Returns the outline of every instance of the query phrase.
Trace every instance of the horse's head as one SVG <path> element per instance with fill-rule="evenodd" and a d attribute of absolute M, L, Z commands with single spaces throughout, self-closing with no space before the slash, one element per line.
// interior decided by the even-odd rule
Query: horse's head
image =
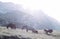
<path fill-rule="evenodd" d="M 50 28 L 49 33 L 52 33 L 54 31 L 51 29 Z"/>

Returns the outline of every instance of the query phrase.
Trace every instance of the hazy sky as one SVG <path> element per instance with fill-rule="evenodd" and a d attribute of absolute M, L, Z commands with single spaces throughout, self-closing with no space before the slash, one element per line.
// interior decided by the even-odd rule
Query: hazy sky
<path fill-rule="evenodd" d="M 58 20 L 59 22 L 60 20 L 60 0 L 0 0 L 0 1 L 7 2 L 13 2 L 18 4 L 22 4 L 26 10 L 26 8 L 27 8 L 31 10 L 41 10 L 48 15 Z"/>

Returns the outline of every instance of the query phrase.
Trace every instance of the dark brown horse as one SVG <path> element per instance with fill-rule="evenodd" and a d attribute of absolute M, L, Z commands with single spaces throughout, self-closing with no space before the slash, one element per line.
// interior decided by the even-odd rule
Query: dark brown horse
<path fill-rule="evenodd" d="M 54 30 L 50 29 L 46 30 L 48 29 L 44 29 L 44 30 L 46 34 L 54 32 L 52 31 Z"/>
<path fill-rule="evenodd" d="M 26 29 L 26 33 L 27 32 L 30 30 L 34 33 L 38 33 L 38 31 L 31 27 L 27 26 L 23 26 L 22 29 Z"/>
<path fill-rule="evenodd" d="M 11 29 L 16 29 L 16 25 L 12 23 L 11 23 L 7 25 L 7 30 L 10 26 Z"/>
<path fill-rule="evenodd" d="M 33 33 L 37 33 L 38 35 L 38 31 L 36 30 L 32 30 Z"/>

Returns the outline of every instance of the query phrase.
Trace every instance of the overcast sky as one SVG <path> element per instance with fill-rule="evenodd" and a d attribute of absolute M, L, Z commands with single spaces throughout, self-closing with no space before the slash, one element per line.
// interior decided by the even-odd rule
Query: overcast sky
<path fill-rule="evenodd" d="M 25 10 L 26 8 L 32 10 L 41 10 L 48 15 L 54 18 L 59 21 L 60 21 L 60 0 L 0 0 L 0 1 L 7 2 L 12 2 L 18 4 L 22 4 L 24 6 Z"/>

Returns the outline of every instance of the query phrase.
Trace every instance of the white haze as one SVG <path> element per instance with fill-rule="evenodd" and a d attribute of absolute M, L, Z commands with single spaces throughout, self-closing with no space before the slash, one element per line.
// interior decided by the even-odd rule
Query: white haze
<path fill-rule="evenodd" d="M 12 2 L 17 4 L 21 4 L 22 5 L 25 10 L 26 8 L 26 12 L 28 9 L 29 12 L 33 12 L 34 10 L 38 10 L 36 11 L 41 10 L 46 14 L 54 18 L 59 21 L 60 21 L 60 0 L 0 0 L 0 1 L 7 2 Z M 35 15 L 35 13 L 30 13 L 33 15 Z"/>

